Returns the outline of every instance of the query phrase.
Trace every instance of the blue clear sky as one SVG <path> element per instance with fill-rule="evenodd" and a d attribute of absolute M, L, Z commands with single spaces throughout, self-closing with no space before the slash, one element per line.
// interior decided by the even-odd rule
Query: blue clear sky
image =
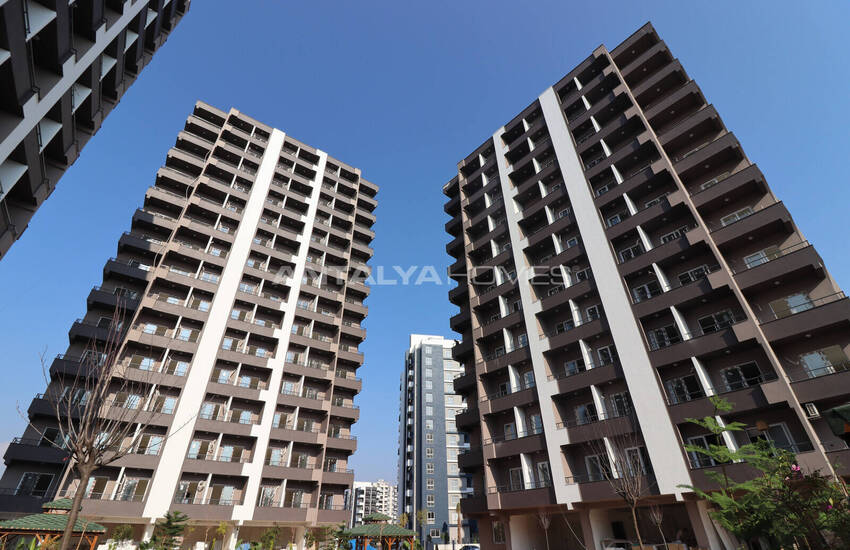
<path fill-rule="evenodd" d="M 850 288 L 845 222 L 850 196 L 846 163 L 850 146 L 850 83 L 846 35 L 850 6 L 846 1 L 821 2 L 809 11 L 805 2 L 592 2 L 541 1 L 319 2 L 196 0 L 179 27 L 130 89 L 0 265 L 0 334 L 5 382 L 0 390 L 0 443 L 19 434 L 23 424 L 14 408 L 44 388 L 37 355 L 45 348 L 50 357 L 65 350 L 70 323 L 84 313 L 88 290 L 101 281 L 103 262 L 115 253 L 117 242 L 198 98 L 224 109 L 232 106 L 362 169 L 365 177 L 381 186 L 372 265 L 435 265 L 442 274 L 449 262 L 441 186 L 454 175 L 456 163 L 602 43 L 614 47 L 649 19 L 739 138 L 751 159 L 758 163 L 778 197 L 785 201 L 807 238 L 814 243 L 843 288 Z M 448 287 L 433 284 L 419 287 L 384 286 L 373 288 L 369 303 L 360 422 L 354 427 L 360 443 L 354 461 L 358 479 L 395 479 L 399 375 L 410 332 L 451 335 L 447 319 L 457 311 L 447 300 Z"/>

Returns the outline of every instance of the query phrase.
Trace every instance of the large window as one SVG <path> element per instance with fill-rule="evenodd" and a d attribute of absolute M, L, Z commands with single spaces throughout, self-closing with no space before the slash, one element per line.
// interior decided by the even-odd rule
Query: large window
<path fill-rule="evenodd" d="M 435 496 L 433 495 L 427 495 L 426 498 L 426 506 L 432 509 L 435 505 Z"/>
<path fill-rule="evenodd" d="M 501 521 L 497 520 L 493 520 L 492 525 L 492 536 L 494 544 L 505 544 L 505 530 L 504 525 Z"/>

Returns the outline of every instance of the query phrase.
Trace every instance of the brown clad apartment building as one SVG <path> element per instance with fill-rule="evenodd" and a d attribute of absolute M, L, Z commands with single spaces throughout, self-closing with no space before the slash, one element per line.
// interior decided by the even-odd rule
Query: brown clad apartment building
<path fill-rule="evenodd" d="M 704 505 L 681 485 L 711 486 L 705 472 L 718 465 L 684 449 L 684 444 L 707 445 L 712 439 L 685 419 L 713 414 L 708 395 L 722 395 L 735 406 L 719 420 L 743 422 L 747 429 L 721 441 L 731 448 L 763 438 L 796 454 L 802 466 L 847 477 L 850 455 L 846 442 L 831 432 L 824 417 L 830 409 L 850 402 L 850 303 L 732 132 L 649 23 L 612 50 L 601 46 L 458 164 L 458 175 L 445 185 L 449 253 L 456 259 L 449 271 L 458 283 L 448 296 L 460 309 L 450 326 L 464 337 L 452 350 L 466 370 L 453 384 L 467 399 L 468 409 L 457 417 L 457 428 L 470 433 L 471 449 L 458 458 L 460 466 L 474 476 L 475 491 L 462 500 L 462 513 L 479 521 L 482 549 L 522 550 L 546 547 L 536 513 L 542 510 L 567 519 L 587 548 L 600 548 L 604 540 L 635 539 L 630 514 L 603 474 L 625 466 L 637 468 L 649 490 L 644 502 L 661 504 L 668 534 L 692 531 L 694 545 L 715 550 L 737 548 L 732 538 L 711 524 Z M 562 519 L 553 519 L 549 535 L 562 549 L 580 547 Z M 657 531 L 642 513 L 643 531 L 650 540 Z M 735 476 L 748 476 L 747 464 L 728 465 Z"/>
<path fill-rule="evenodd" d="M 47 499 L 65 494 L 77 483 L 65 467 L 63 452 L 45 443 L 56 436 L 52 401 L 66 393 L 89 341 L 105 339 L 117 299 L 122 297 L 128 309 L 119 360 L 150 386 L 138 395 L 114 395 L 111 407 L 143 407 L 154 412 L 131 454 L 98 471 L 85 489 L 82 514 L 102 524 L 133 524 L 136 540 L 151 533 L 154 522 L 169 510 L 183 511 L 197 528 L 189 536 L 204 541 L 205 529 L 224 521 L 235 527 L 224 547 L 233 548 L 237 540 L 257 540 L 261 531 L 274 525 L 281 528 L 280 546 L 294 540 L 301 548 L 305 527 L 347 522 L 345 495 L 355 479 L 348 462 L 357 445 L 350 431 L 360 412 L 353 401 L 363 385 L 357 373 L 365 360 L 358 347 L 365 337 L 367 287 L 363 281 L 372 248 L 376 186 L 361 177 L 361 171 L 233 109 L 227 112 L 198 102 L 132 220 L 131 230 L 119 237 L 117 255 L 105 263 L 102 283 L 89 292 L 85 316 L 71 325 L 68 350 L 51 362 L 49 387 L 32 401 L 27 411 L 33 427 L 11 443 L 5 454 L 6 470 L 0 482 L 0 509 L 7 515 L 33 512 Z"/>
<path fill-rule="evenodd" d="M 35 212 L 51 193 L 66 170 L 77 158 L 84 147 L 189 9 L 189 0 L 0 0 L 0 256 L 4 255 L 24 231 Z"/>

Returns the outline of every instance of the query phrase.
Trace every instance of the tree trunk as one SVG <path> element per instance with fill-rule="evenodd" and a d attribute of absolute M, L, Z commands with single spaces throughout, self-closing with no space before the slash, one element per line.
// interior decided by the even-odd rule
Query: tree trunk
<path fill-rule="evenodd" d="M 644 546 L 643 543 L 642 538 L 638 524 L 636 512 L 636 506 L 631 506 L 631 512 L 632 518 L 635 531 L 638 541 L 639 547 L 643 550 Z"/>
<path fill-rule="evenodd" d="M 68 516 L 68 520 L 61 539 L 59 550 L 68 550 L 70 546 L 73 533 L 73 529 L 77 519 L 86 487 L 93 471 L 91 467 L 78 464 L 76 469 L 80 475 L 80 479 L 72 503 Z"/>
<path fill-rule="evenodd" d="M 545 537 L 546 547 L 547 550 L 550 550 L 548 535 L 548 529 L 546 530 L 544 530 Z"/>

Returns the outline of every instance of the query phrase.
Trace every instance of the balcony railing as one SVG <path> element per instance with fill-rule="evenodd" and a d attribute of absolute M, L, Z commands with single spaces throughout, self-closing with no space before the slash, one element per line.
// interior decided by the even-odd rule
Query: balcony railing
<path fill-rule="evenodd" d="M 587 425 L 612 419 L 626 417 L 632 414 L 631 407 L 619 410 L 613 407 L 611 411 L 586 415 L 588 416 L 568 420 L 556 423 L 556 429 L 574 428 L 580 426 Z"/>
<path fill-rule="evenodd" d="M 555 328 L 545 332 L 546 333 L 540 335 L 540 339 L 550 338 L 569 331 L 586 324 L 595 321 L 604 317 L 601 313 L 597 315 L 586 315 L 580 316 L 577 323 L 574 318 L 563 321 L 555 325 Z"/>
<path fill-rule="evenodd" d="M 770 321 L 787 317 L 812 309 L 838 301 L 846 298 L 844 292 L 839 292 L 819 298 L 806 300 L 778 311 L 772 310 L 770 317 L 767 321 Z"/>
<path fill-rule="evenodd" d="M 520 392 L 525 390 L 534 388 L 536 384 L 532 381 L 529 383 L 522 383 L 515 387 L 510 387 L 488 395 L 482 396 L 481 401 L 483 402 L 497 399 Z"/>
<path fill-rule="evenodd" d="M 810 246 L 809 241 L 802 241 L 795 244 L 769 253 L 758 259 L 747 262 L 745 262 L 745 266 L 733 269 L 734 274 L 740 273 L 764 264 Z"/>
<path fill-rule="evenodd" d="M 850 371 L 850 360 L 825 365 L 817 368 L 807 368 L 803 374 L 794 376 L 792 378 L 792 382 L 798 382 L 804 380 L 816 378 L 842 372 Z"/>
<path fill-rule="evenodd" d="M 543 426 L 533 427 L 528 431 L 504 434 L 495 436 L 489 439 L 484 439 L 483 444 L 487 445 L 506 441 L 510 441 L 534 436 L 543 433 Z"/>
<path fill-rule="evenodd" d="M 488 493 L 492 494 L 501 493 L 506 493 L 524 491 L 550 487 L 552 486 L 552 481 L 549 479 L 545 479 L 541 480 L 537 480 L 513 484 L 508 484 L 488 487 Z"/>
<path fill-rule="evenodd" d="M 573 363 L 574 367 L 570 368 L 566 366 L 558 369 L 556 374 L 547 376 L 549 380 L 557 380 L 566 378 L 577 375 L 583 372 L 597 368 L 614 364 L 613 360 L 609 359 L 604 361 L 599 361 L 587 363 L 584 360 L 580 361 L 576 361 Z"/>

